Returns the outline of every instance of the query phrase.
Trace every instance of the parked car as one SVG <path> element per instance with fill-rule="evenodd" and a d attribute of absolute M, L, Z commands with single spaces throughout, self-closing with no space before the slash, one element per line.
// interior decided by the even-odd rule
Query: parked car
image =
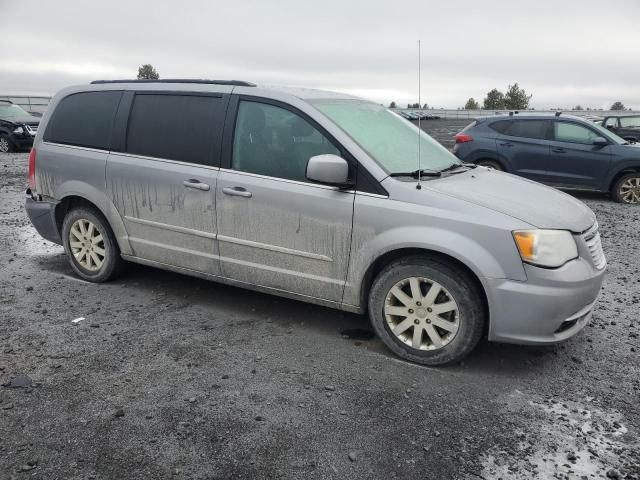
<path fill-rule="evenodd" d="M 640 204 L 640 146 L 631 144 L 606 128 L 575 116 L 565 115 L 537 115 L 527 114 L 477 119 L 455 136 L 456 143 L 452 151 L 464 162 L 487 166 L 559 188 L 589 190 L 601 192 L 610 192 L 615 201 L 630 204 Z"/>
<path fill-rule="evenodd" d="M 40 119 L 30 114 L 17 105 L 8 100 L 0 100 L 0 152 L 5 153 L 20 149 L 26 149 L 31 147 L 38 128 Z"/>
<path fill-rule="evenodd" d="M 72 268 L 82 279 L 100 283 L 115 277 L 129 261 L 353 312 L 367 313 L 377 334 L 391 351 L 410 361 L 431 365 L 455 362 L 467 355 L 483 337 L 496 341 L 550 345 L 571 338 L 587 324 L 606 272 L 595 214 L 581 202 L 556 190 L 487 168 L 465 166 L 444 147 L 416 127 L 380 105 L 340 94 L 309 90 L 263 88 L 241 81 L 161 81 L 100 82 L 63 89 L 52 99 L 30 155 L 26 209 L 33 225 L 44 238 L 63 245 Z"/>
<path fill-rule="evenodd" d="M 611 115 L 604 118 L 602 125 L 606 128 L 620 137 L 624 138 L 627 141 L 634 143 L 640 142 L 640 115 L 617 115 L 613 116 Z"/>

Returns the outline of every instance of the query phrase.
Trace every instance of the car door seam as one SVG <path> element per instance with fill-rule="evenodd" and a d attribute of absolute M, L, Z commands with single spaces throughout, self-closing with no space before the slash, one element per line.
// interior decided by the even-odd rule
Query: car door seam
<path fill-rule="evenodd" d="M 327 262 L 333 262 L 332 258 L 328 256 L 311 252 L 308 252 L 270 244 L 248 240 L 222 235 L 218 235 L 217 238 L 219 242 L 223 242 L 230 243 L 267 250 L 273 251 L 286 254 L 294 255 Z"/>
<path fill-rule="evenodd" d="M 123 216 L 126 220 L 131 222 L 178 232 L 181 233 L 185 233 L 211 239 L 216 239 L 218 234 L 180 226 L 174 225 L 128 216 Z"/>

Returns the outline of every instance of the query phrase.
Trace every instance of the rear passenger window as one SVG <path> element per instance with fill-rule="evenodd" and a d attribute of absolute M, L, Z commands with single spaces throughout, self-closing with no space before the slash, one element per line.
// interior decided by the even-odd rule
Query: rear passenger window
<path fill-rule="evenodd" d="M 118 91 L 97 91 L 73 94 L 61 100 L 54 112 L 45 132 L 44 141 L 63 144 L 102 149 L 109 149 L 114 118 L 122 92 Z"/>
<path fill-rule="evenodd" d="M 219 152 L 214 152 L 213 145 L 218 144 L 222 127 L 223 115 L 222 97 L 206 95 L 172 94 L 143 94 L 139 93 L 135 95 L 129 119 L 125 152 L 138 155 L 181 161 L 198 164 L 218 165 Z"/>
<path fill-rule="evenodd" d="M 515 120 L 503 132 L 505 135 L 535 139 L 544 139 L 547 137 L 548 121 L 544 120 Z"/>
<path fill-rule="evenodd" d="M 306 169 L 308 161 L 311 157 L 322 154 L 331 154 L 340 155 L 339 150 L 319 131 L 303 118 L 288 110 L 264 103 L 244 101 L 239 103 L 233 148 L 232 166 L 236 170 L 291 180 L 306 181 Z"/>

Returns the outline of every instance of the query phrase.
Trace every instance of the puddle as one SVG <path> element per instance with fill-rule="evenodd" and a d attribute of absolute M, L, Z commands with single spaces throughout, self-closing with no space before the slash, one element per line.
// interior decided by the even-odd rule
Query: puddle
<path fill-rule="evenodd" d="M 346 339 L 362 341 L 367 341 L 371 340 L 375 337 L 375 333 L 371 330 L 363 329 L 348 329 L 341 331 L 342 337 Z"/>

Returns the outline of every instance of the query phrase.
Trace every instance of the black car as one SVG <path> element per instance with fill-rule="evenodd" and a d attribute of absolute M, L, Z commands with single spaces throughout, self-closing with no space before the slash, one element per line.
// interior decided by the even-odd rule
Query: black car
<path fill-rule="evenodd" d="M 509 116 L 487 117 L 476 120 L 455 136 L 456 143 L 452 150 L 462 161 L 491 167 L 560 188 L 610 192 L 615 201 L 640 205 L 640 144 L 632 144 L 603 127 L 578 117 L 560 114 L 552 115 L 513 114 Z"/>
<path fill-rule="evenodd" d="M 636 143 L 640 142 L 640 115 L 610 115 L 605 117 L 602 123 L 603 126 L 617 135 L 630 142 Z"/>
<path fill-rule="evenodd" d="M 31 115 L 19 106 L 9 101 L 0 100 L 0 153 L 9 152 L 18 150 L 31 148 L 35 135 L 41 118 Z"/>

